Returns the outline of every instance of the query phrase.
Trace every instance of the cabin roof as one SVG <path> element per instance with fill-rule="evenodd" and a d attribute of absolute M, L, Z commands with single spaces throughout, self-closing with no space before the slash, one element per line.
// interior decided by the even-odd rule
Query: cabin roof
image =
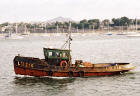
<path fill-rule="evenodd" d="M 70 51 L 67 49 L 63 49 L 51 48 L 43 48 L 46 50 L 52 50 L 63 51 Z"/>

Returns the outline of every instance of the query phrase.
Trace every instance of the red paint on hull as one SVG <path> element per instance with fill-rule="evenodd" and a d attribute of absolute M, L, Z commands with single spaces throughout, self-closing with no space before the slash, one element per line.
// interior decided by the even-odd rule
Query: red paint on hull
<path fill-rule="evenodd" d="M 77 72 L 73 72 L 73 74 L 71 74 L 68 72 L 53 72 L 50 76 L 49 72 L 42 71 L 42 70 L 28 69 L 17 67 L 15 65 L 14 69 L 16 74 L 24 75 L 35 76 L 39 76 L 39 77 L 43 76 L 47 76 L 62 77 L 79 77 L 88 76 L 86 77 L 94 76 L 98 76 L 113 75 L 121 73 L 119 72 L 87 72 L 80 74 Z"/>

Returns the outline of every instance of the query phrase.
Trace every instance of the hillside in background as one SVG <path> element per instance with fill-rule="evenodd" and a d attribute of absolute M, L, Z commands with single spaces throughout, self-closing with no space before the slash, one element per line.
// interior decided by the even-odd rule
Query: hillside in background
<path fill-rule="evenodd" d="M 58 17 L 47 21 L 49 23 L 62 22 L 67 22 L 72 21 L 73 22 L 75 21 L 70 18 Z"/>

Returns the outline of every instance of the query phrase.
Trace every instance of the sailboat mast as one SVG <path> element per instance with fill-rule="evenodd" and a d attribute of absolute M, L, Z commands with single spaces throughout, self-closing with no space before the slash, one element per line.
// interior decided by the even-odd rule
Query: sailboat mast
<path fill-rule="evenodd" d="M 136 33 L 137 31 L 137 18 L 136 20 Z"/>
<path fill-rule="evenodd" d="M 16 35 L 17 33 L 17 22 L 16 24 Z"/>
<path fill-rule="evenodd" d="M 57 28 L 56 32 L 58 33 L 58 25 L 57 23 Z"/>
<path fill-rule="evenodd" d="M 26 23 L 24 27 L 25 27 L 25 34 L 27 31 Z"/>

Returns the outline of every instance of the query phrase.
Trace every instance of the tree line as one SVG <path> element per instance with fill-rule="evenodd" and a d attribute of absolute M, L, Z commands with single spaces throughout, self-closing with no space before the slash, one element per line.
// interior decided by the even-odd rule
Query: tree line
<path fill-rule="evenodd" d="M 98 19 L 89 19 L 91 20 L 84 19 L 78 22 L 71 21 L 71 26 L 74 29 L 99 29 L 102 27 L 109 27 L 124 26 L 129 27 L 131 25 L 140 25 L 140 19 L 128 19 L 130 18 L 123 16 L 125 17 L 115 18 L 111 19 L 113 20 L 106 19 L 102 20 Z M 23 23 L 18 23 L 18 27 L 23 26 L 25 26 L 25 24 L 28 29 L 41 28 L 44 30 L 48 29 L 46 30 L 48 30 L 60 28 L 67 29 L 69 28 L 69 24 L 70 22 L 61 22 L 47 23 L 49 22 L 43 23 L 44 22 L 40 23 L 36 23 L 30 24 L 32 23 L 27 23 L 21 22 Z M 7 22 L 5 23 L 0 24 L 1 27 L 7 26 L 10 24 Z M 15 26 L 16 24 L 14 23 L 11 25 Z"/>

